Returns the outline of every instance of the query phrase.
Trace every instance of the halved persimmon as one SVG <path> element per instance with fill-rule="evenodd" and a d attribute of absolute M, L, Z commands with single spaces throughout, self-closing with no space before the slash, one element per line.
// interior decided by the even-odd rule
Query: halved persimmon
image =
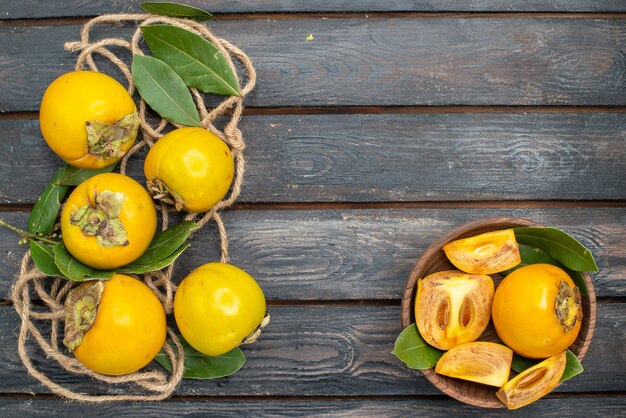
<path fill-rule="evenodd" d="M 421 335 L 427 343 L 439 349 L 446 350 L 460 344 L 474 341 L 482 334 L 489 322 L 494 291 L 493 279 L 486 275 L 471 275 L 458 270 L 445 270 L 418 280 L 415 304 L 415 312 L 416 324 Z"/>
<path fill-rule="evenodd" d="M 508 409 L 516 409 L 529 404 L 539 399 L 550 392 L 558 385 L 566 367 L 566 353 L 565 351 L 541 362 L 524 371 L 508 382 L 496 393 L 497 397 L 505 404 Z"/>
<path fill-rule="evenodd" d="M 465 272 L 473 274 L 494 274 L 514 267 L 521 262 L 520 252 L 512 229 L 506 229 L 485 233 L 468 238 L 456 240 L 448 243 L 442 247 L 447 257 L 455 267 Z"/>
<path fill-rule="evenodd" d="M 445 353 L 439 360 L 435 368 L 436 373 L 447 376 L 475 382 L 492 386 L 500 387 L 506 383 L 509 377 L 513 353 L 511 349 L 503 345 L 491 342 L 472 342 L 459 345 L 454 347 Z"/>

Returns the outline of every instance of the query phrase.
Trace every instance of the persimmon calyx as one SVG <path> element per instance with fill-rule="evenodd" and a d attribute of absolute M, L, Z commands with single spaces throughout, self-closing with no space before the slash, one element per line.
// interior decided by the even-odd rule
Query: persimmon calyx
<path fill-rule="evenodd" d="M 122 210 L 125 197 L 124 193 L 105 190 L 101 193 L 97 194 L 95 198 L 95 208 L 91 205 L 84 205 L 75 210 L 70 213 L 70 220 L 71 224 L 78 226 L 84 235 L 90 237 L 95 237 L 98 243 L 104 247 L 125 246 L 129 244 L 126 232 L 124 226 L 119 217 Z"/>
<path fill-rule="evenodd" d="M 92 155 L 105 159 L 121 158 L 125 153 L 121 148 L 123 144 L 135 139 L 137 134 L 140 121 L 139 113 L 133 113 L 123 117 L 112 124 L 95 120 L 86 122 L 88 152 Z"/>
<path fill-rule="evenodd" d="M 177 211 L 183 210 L 185 203 L 184 199 L 178 194 L 169 188 L 160 178 L 154 178 L 147 181 L 147 187 L 152 196 L 155 200 L 159 200 L 171 205 L 174 206 Z"/>
<path fill-rule="evenodd" d="M 561 279 L 557 295 L 555 299 L 555 313 L 563 329 L 566 333 L 573 329 L 577 322 L 582 321 L 581 297 L 580 290 L 576 287 L 571 287 L 568 283 Z"/>
<path fill-rule="evenodd" d="M 100 303 L 104 285 L 103 281 L 98 280 L 83 283 L 69 292 L 64 304 L 65 315 L 64 344 L 72 351 L 82 343 L 84 335 L 93 325 L 95 321 L 98 307 Z"/>

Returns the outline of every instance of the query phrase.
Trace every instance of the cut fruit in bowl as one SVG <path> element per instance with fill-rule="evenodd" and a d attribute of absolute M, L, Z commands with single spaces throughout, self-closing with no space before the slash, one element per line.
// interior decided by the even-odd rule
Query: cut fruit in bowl
<path fill-rule="evenodd" d="M 402 329 L 416 322 L 415 313 L 415 308 L 418 280 L 442 271 L 453 270 L 457 268 L 451 263 L 443 249 L 444 245 L 455 241 L 478 236 L 482 234 L 522 227 L 543 227 L 538 223 L 525 219 L 509 217 L 494 217 L 473 221 L 455 228 L 450 231 L 429 246 L 413 267 L 404 287 L 401 311 Z M 448 395 L 467 404 L 489 408 L 506 408 L 496 395 L 497 388 L 483 384 L 457 378 L 436 374 L 434 367 L 420 371 L 433 385 Z M 589 347 L 595 327 L 596 309 L 596 303 L 594 290 L 590 275 L 585 272 L 581 274 L 587 289 L 586 295 L 582 296 L 583 317 L 581 329 L 576 340 L 568 349 L 580 360 L 584 357 Z M 483 333 L 478 337 L 477 341 L 501 343 L 491 321 Z M 492 274 L 496 289 L 502 278 L 500 274 Z M 483 248 L 484 252 L 488 252 L 488 248 Z"/>

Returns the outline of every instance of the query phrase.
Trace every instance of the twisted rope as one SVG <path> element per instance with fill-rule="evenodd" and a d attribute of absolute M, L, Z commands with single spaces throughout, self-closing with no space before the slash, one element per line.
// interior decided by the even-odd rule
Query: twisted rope
<path fill-rule="evenodd" d="M 63 301 L 74 284 L 61 278 L 50 278 L 41 273 L 32 262 L 29 250 L 22 258 L 19 274 L 11 290 L 11 297 L 21 321 L 18 342 L 18 353 L 28 372 L 53 392 L 65 398 L 94 403 L 114 401 L 152 401 L 165 399 L 171 395 L 183 377 L 184 355 L 182 344 L 171 328 L 166 329 L 171 342 L 166 342 L 163 348 L 172 364 L 172 371 L 169 376 L 160 371 L 137 372 L 121 376 L 109 376 L 93 372 L 85 367 L 73 356 L 64 355 L 59 346 L 59 328 L 64 318 Z M 237 76 L 234 59 L 242 66 L 246 77 L 240 96 L 226 97 L 216 108 L 208 109 L 201 92 L 192 87 L 192 96 L 200 113 L 202 127 L 215 134 L 230 146 L 235 163 L 235 175 L 229 195 L 204 214 L 187 214 L 184 219 L 196 221 L 200 228 L 212 220 L 216 223 L 220 239 L 221 262 L 229 262 L 228 238 L 220 211 L 232 205 L 240 194 L 245 168 L 244 152 L 245 144 L 238 124 L 242 115 L 244 98 L 255 86 L 256 74 L 252 63 L 245 53 L 225 40 L 215 36 L 202 24 L 188 20 L 143 14 L 113 14 L 99 16 L 87 22 L 82 28 L 79 41 L 65 43 L 66 51 L 78 53 L 75 70 L 89 69 L 98 72 L 94 54 L 100 55 L 115 64 L 127 80 L 127 91 L 132 95 L 135 89 L 130 69 L 124 60 L 111 51 L 111 47 L 133 54 L 145 55 L 140 47 L 141 33 L 139 26 L 159 23 L 176 26 L 193 32 L 212 42 L 224 55 L 230 67 Z M 96 395 L 78 393 L 55 382 L 33 364 L 26 345 L 30 339 L 45 353 L 46 357 L 55 361 L 65 370 L 71 373 L 86 375 L 110 384 L 132 383 L 145 390 L 146 394 Z M 120 172 L 125 175 L 130 156 L 146 147 L 152 147 L 162 135 L 169 122 L 161 118 L 154 127 L 148 120 L 146 103 L 140 98 L 138 107 L 142 137 L 121 160 Z M 176 287 L 172 280 L 173 264 L 164 270 L 144 274 L 144 281 L 160 300 L 167 314 L 173 311 L 173 297 Z M 90 31 L 97 25 L 116 25 L 121 23 L 133 23 L 137 25 L 130 41 L 117 38 L 109 38 L 91 41 Z M 162 215 L 161 230 L 167 229 L 169 221 L 168 214 L 173 210 L 161 202 L 159 209 Z M 213 123 L 218 117 L 228 117 L 222 133 Z M 31 299 L 33 292 L 42 300 L 44 307 L 34 306 Z M 49 331 L 43 332 L 45 325 L 49 325 Z"/>

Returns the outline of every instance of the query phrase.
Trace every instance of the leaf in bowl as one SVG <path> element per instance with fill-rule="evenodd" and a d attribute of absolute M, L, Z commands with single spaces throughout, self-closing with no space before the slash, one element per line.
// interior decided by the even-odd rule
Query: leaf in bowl
<path fill-rule="evenodd" d="M 409 368 L 421 370 L 433 368 L 444 352 L 433 347 L 427 344 L 421 336 L 414 322 L 402 331 L 396 340 L 392 354 L 405 363 Z"/>
<path fill-rule="evenodd" d="M 579 289 L 582 296 L 588 296 L 588 289 L 583 274 L 580 272 L 569 269 L 559 262 L 547 254 L 542 250 L 529 245 L 520 244 L 519 249 L 521 257 L 521 263 L 514 267 L 499 273 L 503 276 L 506 276 L 516 270 L 527 265 L 542 263 L 549 264 L 562 268 L 570 276 L 575 284 Z"/>
<path fill-rule="evenodd" d="M 520 227 L 514 229 L 516 240 L 520 243 L 527 244 L 542 250 L 550 256 L 563 264 L 567 268 L 577 271 L 582 271 L 597 272 L 598 268 L 591 252 L 579 242 L 568 234 L 558 229 L 545 227 L 541 228 L 535 227 Z"/>
<path fill-rule="evenodd" d="M 566 350 L 566 364 L 565 369 L 560 379 L 561 383 L 562 382 L 582 373 L 584 369 L 581 363 L 574 353 L 569 350 Z M 514 353 L 511 369 L 518 373 L 520 373 L 529 368 L 539 363 L 541 360 L 530 359 Z"/>

